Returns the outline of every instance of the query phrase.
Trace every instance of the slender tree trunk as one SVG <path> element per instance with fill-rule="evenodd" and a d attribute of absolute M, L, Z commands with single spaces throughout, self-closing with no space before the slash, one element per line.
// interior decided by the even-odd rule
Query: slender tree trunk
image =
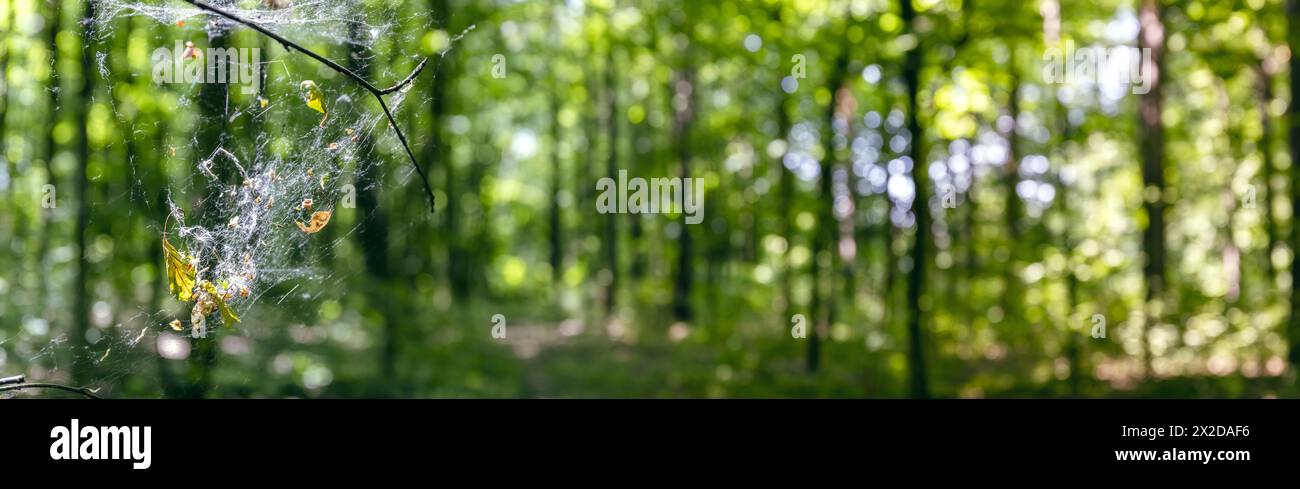
<path fill-rule="evenodd" d="M 695 102 L 695 90 L 694 47 L 692 43 L 682 47 L 681 66 L 685 66 L 671 77 L 673 85 L 668 94 L 676 94 L 672 97 L 682 103 L 673 103 L 672 134 L 673 145 L 677 152 L 677 162 L 680 166 L 682 182 L 681 192 L 684 199 L 686 194 L 685 178 L 690 177 L 690 159 L 692 159 L 692 147 L 689 140 L 699 107 Z M 694 284 L 694 243 L 690 234 L 690 225 L 686 223 L 686 211 L 681 211 L 681 232 L 677 241 L 677 262 L 672 291 L 672 313 L 676 320 L 683 321 L 693 320 L 694 308 L 690 302 L 690 297 Z M 686 22 L 686 26 L 681 27 L 682 31 L 690 31 L 690 22 Z M 703 185 L 697 178 L 693 185 Z"/>
<path fill-rule="evenodd" d="M 605 113 L 607 148 L 606 177 L 618 179 L 618 125 L 619 121 L 618 96 L 618 84 L 616 76 L 616 59 L 612 43 L 606 53 L 605 78 L 606 109 Z M 609 273 L 609 278 L 604 295 L 604 311 L 607 318 L 612 314 L 617 301 L 619 274 L 618 243 L 618 226 L 619 214 L 612 213 L 605 216 L 604 238 L 601 243 L 605 262 L 605 268 Z"/>
<path fill-rule="evenodd" d="M 1144 373 L 1149 374 L 1151 357 L 1148 334 L 1151 324 L 1158 324 L 1161 320 L 1166 283 L 1165 259 L 1166 251 L 1165 219 L 1166 215 L 1164 161 L 1164 132 L 1162 122 L 1162 63 L 1165 34 L 1158 0 L 1143 0 L 1140 13 L 1139 47 L 1151 51 L 1151 62 L 1143 65 L 1143 75 L 1151 80 L 1150 92 L 1142 95 L 1139 102 L 1139 127 L 1138 131 L 1144 188 L 1143 205 L 1147 219 L 1147 225 L 1143 232 L 1144 274 L 1147 284 L 1147 316 L 1141 332 L 1142 356 L 1141 364 Z"/>
<path fill-rule="evenodd" d="M 786 149 L 773 163 L 778 173 L 778 215 L 780 219 L 780 232 L 785 244 L 781 256 L 781 285 L 783 316 L 787 320 L 791 318 L 795 307 L 792 283 L 794 268 L 791 264 L 791 250 L 793 243 L 795 229 L 793 211 L 794 190 L 795 185 L 793 171 L 784 166 L 784 156 L 789 150 L 788 146 L 792 123 L 787 109 L 788 95 L 782 92 L 775 107 L 778 127 L 778 137 L 786 143 Z"/>
<path fill-rule="evenodd" d="M 677 73 L 674 93 L 685 102 L 675 113 L 673 135 L 680 167 L 680 174 L 683 179 L 691 176 L 691 160 L 692 154 L 690 142 L 691 129 L 695 116 L 695 73 L 692 67 L 690 53 L 692 48 L 687 45 L 685 66 L 689 67 Z M 673 302 L 674 317 L 680 321 L 688 321 L 693 318 L 694 312 L 691 303 L 691 296 L 693 285 L 693 244 L 690 225 L 686 223 L 686 212 L 681 212 L 681 227 L 674 285 Z M 683 197 L 686 190 L 683 180 Z M 700 181 L 695 181 L 693 185 L 700 185 Z"/>
<path fill-rule="evenodd" d="M 982 193 L 978 190 L 979 178 L 978 172 L 970 170 L 971 182 L 966 192 L 964 210 L 962 214 L 961 238 L 964 250 L 962 261 L 963 274 L 967 292 L 973 291 L 976 284 L 976 276 L 981 266 L 977 250 L 978 246 L 976 240 L 980 202 L 979 197 Z M 971 310 L 971 305 L 967 304 L 967 310 Z"/>
<path fill-rule="evenodd" d="M 17 170 L 16 163 L 8 157 L 9 140 L 7 136 L 7 123 L 10 112 L 10 94 L 12 90 L 8 78 L 10 55 L 9 44 L 5 38 L 4 42 L 0 42 L 0 159 L 7 162 L 6 174 L 11 182 L 16 178 Z M 8 190 L 9 201 L 9 213 L 16 221 L 26 214 L 17 211 L 18 204 L 16 200 L 17 192 Z M 11 3 L 6 9 L 5 18 L 0 20 L 7 29 L 13 29 L 14 19 L 14 8 Z M 19 236 L 23 234 L 16 224 L 15 227 L 9 230 L 12 236 Z M 20 274 L 18 267 L 14 267 L 9 271 L 16 279 Z M 14 186 L 13 183 L 7 183 L 10 189 Z M 15 279 L 10 283 L 18 283 Z"/>
<path fill-rule="evenodd" d="M 94 78 L 97 74 L 94 65 L 95 25 L 93 21 L 96 3 L 87 2 L 83 16 L 83 36 L 81 82 L 77 112 L 76 146 L 78 163 L 74 181 L 77 204 L 74 236 L 77 252 L 77 269 L 75 281 L 73 311 L 74 318 L 70 342 L 74 346 L 73 381 L 75 385 L 86 385 L 91 382 L 94 372 L 87 337 L 90 328 L 89 315 L 90 273 L 86 250 L 89 231 L 89 184 L 87 172 L 89 163 L 90 151 L 86 121 L 95 88 Z"/>
<path fill-rule="evenodd" d="M 59 53 L 56 39 L 61 27 L 61 1 L 49 1 L 46 21 L 47 27 L 45 48 L 49 51 L 51 67 L 47 84 L 47 127 L 45 138 L 44 165 L 46 173 L 46 183 L 57 189 L 57 180 L 54 173 L 54 161 L 59 149 L 56 140 L 55 133 L 60 113 L 60 79 L 57 72 Z M 37 252 L 38 276 L 48 276 L 46 260 L 51 241 L 54 209 L 42 209 L 42 223 Z M 40 288 L 36 298 L 36 311 L 47 321 L 53 321 L 48 306 L 49 284 L 43 282 L 36 284 Z"/>
<path fill-rule="evenodd" d="M 8 134 L 8 120 L 11 113 L 13 88 L 10 84 L 9 70 L 13 56 L 9 42 L 5 39 L 0 41 L 0 159 L 7 162 L 6 174 L 7 178 L 8 209 L 2 221 L 12 221 L 4 224 L 12 225 L 5 231 L 14 238 L 28 236 L 27 212 L 21 211 L 15 184 L 19 171 L 17 161 L 8 156 L 11 140 Z M 9 249 L 17 258 L 14 266 L 7 267 L 6 274 L 10 276 L 9 283 L 20 284 L 27 269 L 26 255 L 29 250 L 29 240 L 21 239 L 21 248 L 11 245 Z M 14 30 L 17 19 L 14 5 L 10 4 L 6 10 L 6 18 L 2 20 L 7 29 Z M 13 323 L 7 318 L 5 313 L 0 312 L 0 322 Z M 21 139 L 27 139 L 24 133 Z"/>
<path fill-rule="evenodd" d="M 1272 75 L 1261 63 L 1256 65 L 1257 83 L 1257 110 L 1261 127 L 1261 135 L 1257 145 L 1261 158 L 1263 186 L 1262 205 L 1264 212 L 1266 239 L 1264 250 L 1264 261 L 1270 285 L 1274 283 L 1277 276 L 1277 270 L 1273 263 L 1272 256 L 1279 240 L 1279 233 L 1274 208 L 1274 196 L 1273 183 L 1275 172 L 1273 148 L 1274 141 L 1273 122 L 1269 108 L 1274 96 Z"/>
<path fill-rule="evenodd" d="M 1300 368 L 1300 259 L 1292 258 L 1290 266 L 1290 274 L 1292 278 L 1290 297 L 1290 315 L 1285 337 L 1288 345 L 1288 356 L 1293 369 Z M 1293 254 L 1300 249 L 1300 217 L 1293 210 L 1300 208 L 1300 166 L 1293 163 L 1290 167 L 1292 219 L 1289 240 Z M 1300 161 L 1300 104 L 1292 103 L 1288 105 L 1288 140 L 1292 161 Z M 1300 53 L 1300 0 L 1289 0 L 1287 4 L 1288 44 L 1292 53 Z M 1289 60 L 1290 73 L 1289 89 L 1292 101 L 1300 100 L 1300 75 L 1300 56 L 1292 55 Z"/>
<path fill-rule="evenodd" d="M 1008 154 L 1003 166 L 1003 174 L 1005 189 L 1005 216 L 1007 229 L 1014 249 L 1017 245 L 1022 233 L 1020 218 L 1022 211 L 1022 204 L 1017 192 L 1016 187 L 1020 180 L 1018 166 L 1020 156 L 1018 122 L 1020 111 L 1019 95 L 1020 91 L 1020 76 L 1016 70 L 1015 53 L 1015 45 L 1011 45 L 1011 61 L 1008 65 L 1010 73 L 1010 92 L 1008 98 L 1008 109 L 1007 114 L 1011 121 L 1005 135 L 1008 145 Z M 1014 269 L 1015 261 L 1015 253 L 1013 252 L 1009 269 Z"/>
<path fill-rule="evenodd" d="M 12 217 L 12 226 L 4 231 L 15 238 L 28 235 L 25 222 L 27 213 L 19 210 L 20 206 L 15 181 L 19 172 L 16 161 L 8 157 L 10 141 L 8 134 L 8 119 L 11 112 L 11 93 L 13 89 L 8 78 L 10 62 L 12 55 L 7 39 L 0 39 L 0 159 L 7 162 L 5 173 L 7 180 L 8 205 L 2 221 L 7 221 Z M 5 273 L 9 277 L 8 282 L 21 286 L 27 263 L 26 256 L 29 244 L 27 240 L 23 238 L 21 249 L 10 246 L 10 250 L 17 259 L 12 260 L 16 266 L 9 266 Z M 6 28 L 12 30 L 16 19 L 15 8 L 11 3 L 7 8 L 3 21 Z M 0 312 L 0 322 L 12 324 L 14 320 L 9 319 L 7 312 Z"/>
<path fill-rule="evenodd" d="M 1018 122 L 1020 114 L 1020 75 L 1017 69 L 1017 46 L 1014 42 L 1009 45 L 1009 62 L 1007 66 L 1009 72 L 1010 90 L 1008 95 L 1007 116 L 1011 120 L 1004 134 L 1007 140 L 1007 157 L 1003 165 L 1004 217 L 1009 239 L 1007 260 L 1003 265 L 1003 283 L 1004 289 L 1001 295 L 1001 307 L 1004 313 L 1002 324 L 1022 323 L 1023 317 L 1020 306 L 1022 291 L 1019 273 L 1019 263 L 1023 230 L 1021 226 L 1022 201 L 1017 191 L 1017 186 L 1020 180 L 1018 163 L 1021 156 Z M 1025 355 L 1033 346 L 1027 342 L 1027 335 L 1017 335 L 1014 344 L 1018 354 Z"/>
<path fill-rule="evenodd" d="M 640 283 L 645 276 L 647 267 L 644 240 L 645 233 L 644 228 L 644 215 L 638 214 L 627 215 L 629 222 L 629 244 L 630 260 L 629 273 L 632 283 Z M 634 126 L 631 130 L 632 151 L 636 156 L 632 159 L 632 163 L 643 175 L 648 168 L 654 167 L 658 162 L 653 159 L 655 154 L 650 152 L 644 153 L 639 150 L 637 142 L 649 137 L 647 125 L 643 122 Z M 646 161 L 650 164 L 641 164 Z"/>
<path fill-rule="evenodd" d="M 1078 301 L 1078 278 L 1075 272 L 1074 249 L 1075 243 L 1070 226 L 1063 226 L 1060 238 L 1062 251 L 1066 259 L 1065 263 L 1066 307 L 1065 316 L 1067 323 L 1063 329 L 1065 336 L 1065 351 L 1069 374 L 1067 380 L 1068 394 L 1072 397 L 1079 396 L 1084 373 L 1082 345 L 1083 334 L 1069 323 L 1074 317 Z M 1067 223 L 1076 218 L 1071 209 L 1071 187 L 1064 182 L 1058 169 L 1057 181 L 1059 190 L 1057 196 L 1058 201 L 1057 210 Z M 1057 102 L 1056 107 L 1060 114 L 1061 143 L 1065 144 L 1072 140 L 1074 132 L 1062 106 Z M 1060 157 L 1065 158 L 1065 151 L 1060 151 Z"/>
<path fill-rule="evenodd" d="M 899 269 L 899 265 L 895 251 L 895 244 L 898 240 L 899 228 L 893 223 L 892 214 L 895 204 L 887 193 L 885 196 L 888 208 L 882 233 L 881 240 L 885 272 L 882 278 L 881 291 L 883 310 L 882 327 L 888 332 L 891 326 L 899 315 L 895 307 L 895 287 Z"/>
<path fill-rule="evenodd" d="M 559 284 L 563 276 L 563 263 L 564 251 L 563 247 L 562 210 L 559 204 L 559 198 L 561 190 L 562 161 L 560 157 L 561 137 L 561 130 L 559 120 L 559 96 L 560 84 L 553 78 L 550 106 L 551 167 L 550 174 L 548 234 L 549 250 L 549 260 L 552 283 Z M 558 76 L 552 73 L 552 77 Z"/>
<path fill-rule="evenodd" d="M 499 149 L 493 146 L 493 133 L 485 132 L 479 136 L 477 148 L 489 148 L 488 151 L 474 151 L 465 188 L 473 189 L 474 195 L 478 200 L 478 218 L 474 224 L 471 242 L 475 244 L 472 249 L 466 248 L 466 278 L 471 293 L 485 290 L 487 282 L 484 271 L 489 265 L 490 258 L 495 252 L 493 245 L 492 209 L 489 202 L 481 198 L 484 194 L 483 181 L 494 163 L 501 161 L 501 154 Z"/>
<path fill-rule="evenodd" d="M 456 68 L 456 56 L 447 56 L 438 61 L 438 69 L 430 83 L 430 113 L 431 127 L 425 151 L 430 167 L 442 165 L 446 197 L 441 213 L 446 245 L 446 275 L 453 297 L 459 300 L 468 297 L 467 258 L 462 244 L 460 206 L 460 194 L 455 163 L 452 159 L 448 140 L 445 136 L 444 117 L 449 109 L 450 80 Z M 431 0 L 430 5 L 438 29 L 448 30 L 452 27 L 449 23 L 451 9 L 449 0 Z"/>
<path fill-rule="evenodd" d="M 912 266 L 908 276 L 907 290 L 909 371 L 910 375 L 910 395 L 916 398 L 926 398 L 930 396 L 924 353 L 922 297 L 924 293 L 930 229 L 929 200 L 926 186 L 928 178 L 925 171 L 924 134 L 919 120 L 920 116 L 919 109 L 920 73 L 923 66 L 923 48 L 919 39 L 917 45 L 906 53 L 903 70 L 903 76 L 908 96 L 907 124 L 911 138 L 909 148 L 913 166 L 912 176 L 915 192 L 912 209 L 915 214 L 915 233 L 910 254 Z M 900 0 L 903 22 L 909 32 L 918 36 L 915 27 L 916 13 L 910 0 Z"/>
<path fill-rule="evenodd" d="M 597 144 L 601 114 L 596 98 L 600 88 L 600 75 L 596 62 L 597 55 L 594 43 L 588 42 L 586 46 L 583 78 L 588 99 L 585 105 L 582 134 L 583 143 L 582 160 L 575 165 L 575 175 L 581 184 L 578 189 L 579 213 L 585 216 L 599 216 L 595 203 L 597 199 L 595 183 L 600 173 L 597 150 Z M 583 219 L 576 231 L 587 237 L 600 237 L 602 223 L 598 219 Z M 604 299 L 596 296 L 603 294 L 603 290 L 593 288 L 590 295 L 586 295 L 589 307 L 585 308 L 585 313 L 593 315 L 604 309 Z M 587 269 L 594 271 L 599 269 L 603 255 L 596 257 L 587 254 L 588 250 L 582 247 L 580 254 Z M 600 305 L 595 304 L 599 299 Z"/>

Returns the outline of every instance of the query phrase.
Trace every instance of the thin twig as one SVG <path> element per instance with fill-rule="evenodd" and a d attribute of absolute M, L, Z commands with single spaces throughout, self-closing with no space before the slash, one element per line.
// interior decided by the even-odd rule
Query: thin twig
<path fill-rule="evenodd" d="M 331 69 L 344 75 L 357 82 L 378 100 L 407 155 L 418 174 L 429 198 L 432 213 L 435 207 L 435 197 L 424 170 L 417 161 L 404 134 L 383 98 L 384 95 L 397 91 L 413 82 L 427 64 L 429 58 L 423 58 L 410 75 L 399 83 L 386 89 L 380 89 L 352 71 L 317 53 L 285 38 L 254 22 L 200 0 L 184 0 L 200 9 L 208 11 L 253 29 L 280 43 L 288 50 L 301 52 L 325 65 Z"/>
<path fill-rule="evenodd" d="M 0 392 L 13 390 L 34 389 L 43 389 L 60 390 L 68 392 L 76 393 L 91 399 L 101 399 L 89 389 L 82 387 L 74 387 L 57 384 L 47 383 L 24 383 L 22 384 L 0 386 Z"/>
<path fill-rule="evenodd" d="M 422 71 L 425 67 L 428 61 L 428 58 L 422 58 L 420 62 L 408 77 L 397 84 L 391 87 L 379 91 L 383 94 L 386 94 L 394 92 L 411 83 Z"/>

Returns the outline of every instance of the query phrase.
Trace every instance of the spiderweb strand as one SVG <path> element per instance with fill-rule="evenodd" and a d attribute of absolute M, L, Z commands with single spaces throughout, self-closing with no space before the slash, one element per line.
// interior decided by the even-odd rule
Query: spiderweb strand
<path fill-rule="evenodd" d="M 404 134 L 384 99 L 384 95 L 401 89 L 412 82 L 429 62 L 427 57 L 422 60 L 408 77 L 392 87 L 381 90 L 357 74 L 338 64 L 269 30 L 254 22 L 200 0 L 184 0 L 200 9 L 208 11 L 249 27 L 265 35 L 278 42 L 288 50 L 301 52 L 357 82 L 377 99 L 408 157 L 419 176 L 430 202 L 430 213 L 435 211 L 436 199 L 424 170 L 414 155 Z"/>

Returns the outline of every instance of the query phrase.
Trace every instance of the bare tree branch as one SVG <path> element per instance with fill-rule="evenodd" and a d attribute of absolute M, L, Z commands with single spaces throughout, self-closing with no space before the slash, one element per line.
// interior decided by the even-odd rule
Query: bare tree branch
<path fill-rule="evenodd" d="M 422 58 L 421 62 L 417 66 L 407 78 L 393 86 L 379 91 L 383 94 L 386 94 L 394 92 L 409 84 L 419 75 L 426 65 L 428 61 L 428 58 Z"/>
<path fill-rule="evenodd" d="M 300 52 L 322 63 L 331 69 L 344 75 L 360 84 L 377 99 L 412 164 L 415 168 L 423 184 L 430 202 L 430 209 L 433 213 L 435 206 L 435 197 L 425 172 L 414 155 L 404 134 L 384 99 L 384 95 L 395 92 L 410 84 L 422 72 L 429 59 L 424 57 L 409 76 L 394 86 L 384 89 L 380 89 L 350 70 L 315 52 L 289 40 L 270 30 L 254 22 L 200 0 L 184 0 L 202 10 L 208 11 L 253 29 L 280 43 L 288 50 Z"/>
<path fill-rule="evenodd" d="M 42 389 L 59 390 L 79 394 L 91 399 L 101 399 L 88 388 L 67 386 L 58 384 L 48 383 L 19 383 L 21 384 L 7 385 L 0 386 L 0 392 L 21 390 L 28 389 Z"/>

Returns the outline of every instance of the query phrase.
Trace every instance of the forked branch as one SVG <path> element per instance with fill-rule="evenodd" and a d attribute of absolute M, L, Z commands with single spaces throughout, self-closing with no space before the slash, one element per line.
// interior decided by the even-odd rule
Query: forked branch
<path fill-rule="evenodd" d="M 435 207 L 435 197 L 425 172 L 416 159 L 403 132 L 383 97 L 399 90 L 412 83 L 428 63 L 428 58 L 423 58 L 411 74 L 394 86 L 383 89 L 378 88 L 362 77 L 335 62 L 280 35 L 252 21 L 241 17 L 233 13 L 200 0 L 184 0 L 196 7 L 244 25 L 278 42 L 288 50 L 300 52 L 318 61 L 333 70 L 357 82 L 377 99 L 389 122 L 421 180 L 428 196 L 432 212 Z"/>

